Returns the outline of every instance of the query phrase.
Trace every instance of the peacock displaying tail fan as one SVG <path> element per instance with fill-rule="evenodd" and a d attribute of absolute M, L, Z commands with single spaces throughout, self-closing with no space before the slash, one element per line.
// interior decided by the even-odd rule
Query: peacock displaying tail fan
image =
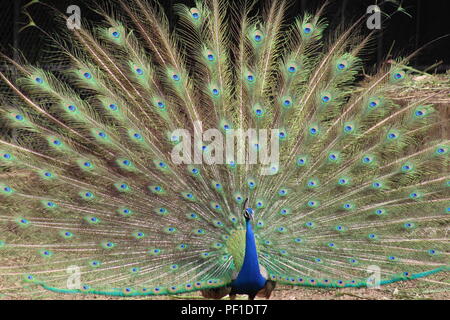
<path fill-rule="evenodd" d="M 115 2 L 114 6 L 96 9 L 105 19 L 90 29 L 85 25 L 53 40 L 59 54 L 55 59 L 67 66 L 63 72 L 50 71 L 5 57 L 1 80 L 0 121 L 2 128 L 0 139 L 0 277 L 23 280 L 26 287 L 35 285 L 59 293 L 87 293 L 121 296 L 165 295 L 201 290 L 206 298 L 247 293 L 252 298 L 258 293 L 269 297 L 275 283 L 326 288 L 361 287 L 420 278 L 449 270 L 449 217 L 450 209 L 449 140 L 435 134 L 444 121 L 431 103 L 434 94 L 426 94 L 413 101 L 399 101 L 394 94 L 410 85 L 411 68 L 405 67 L 409 58 L 395 60 L 369 77 L 361 78 L 364 52 L 371 38 L 357 35 L 358 23 L 325 37 L 326 21 L 321 18 L 322 10 L 295 19 L 293 23 L 285 24 L 286 2 L 269 1 L 256 17 L 250 14 L 255 7 L 245 2 L 233 6 L 222 0 L 197 1 L 194 8 L 176 5 L 180 25 L 172 32 L 161 8 L 142 0 Z"/>

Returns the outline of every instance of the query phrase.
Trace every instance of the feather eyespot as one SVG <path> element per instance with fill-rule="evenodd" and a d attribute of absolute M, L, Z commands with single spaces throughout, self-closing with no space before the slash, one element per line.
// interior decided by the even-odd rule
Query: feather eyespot
<path fill-rule="evenodd" d="M 290 97 L 286 97 L 282 99 L 283 103 L 283 106 L 287 108 L 292 106 L 292 99 Z"/>
<path fill-rule="evenodd" d="M 321 98 L 322 101 L 326 103 L 331 101 L 331 97 L 328 95 L 323 95 Z"/>
<path fill-rule="evenodd" d="M 345 203 L 343 206 L 343 208 L 349 210 L 349 209 L 353 209 L 354 205 L 350 203 Z"/>
<path fill-rule="evenodd" d="M 375 182 L 372 184 L 373 188 L 376 188 L 377 189 L 382 187 L 382 184 L 379 182 Z"/>
<path fill-rule="evenodd" d="M 406 75 L 406 73 L 402 70 L 397 70 L 392 73 L 392 76 L 391 76 L 394 81 L 399 81 L 404 79 Z"/>
<path fill-rule="evenodd" d="M 362 158 L 362 162 L 365 164 L 369 164 L 373 163 L 374 159 L 372 156 L 368 155 L 367 155 Z"/>
<path fill-rule="evenodd" d="M 158 107 L 162 108 L 163 106 L 164 108 L 164 103 L 160 101 L 158 102 L 157 103 Z"/>
<path fill-rule="evenodd" d="M 196 8 L 191 8 L 190 11 L 191 15 L 193 19 L 198 20 L 200 17 L 200 11 Z"/>
<path fill-rule="evenodd" d="M 308 131 L 311 136 L 318 136 L 319 134 L 319 129 L 317 125 L 311 125 L 313 126 L 309 127 Z"/>
<path fill-rule="evenodd" d="M 262 42 L 263 38 L 264 38 L 263 34 L 260 30 L 256 30 L 253 34 L 253 38 L 255 42 L 259 43 Z"/>
<path fill-rule="evenodd" d="M 413 168 L 414 167 L 410 164 L 406 164 L 402 166 L 402 171 L 404 172 L 408 172 L 412 170 Z"/>
<path fill-rule="evenodd" d="M 425 108 L 421 107 L 418 108 L 414 111 L 414 115 L 419 118 L 421 118 L 427 115 L 427 112 Z"/>
<path fill-rule="evenodd" d="M 338 154 L 334 153 L 330 153 L 329 156 L 329 160 L 334 161 L 338 160 Z"/>
<path fill-rule="evenodd" d="M 382 101 L 380 98 L 375 97 L 368 99 L 368 109 L 372 109 L 371 110 L 376 108 L 379 107 Z"/>
<path fill-rule="evenodd" d="M 308 160 L 307 156 L 306 156 L 300 155 L 302 156 L 298 156 L 296 163 L 297 163 L 297 166 L 302 167 L 308 164 Z"/>
<path fill-rule="evenodd" d="M 309 35 L 314 31 L 314 27 L 313 24 L 309 23 L 307 23 L 303 25 L 303 29 L 302 29 L 304 34 Z"/>

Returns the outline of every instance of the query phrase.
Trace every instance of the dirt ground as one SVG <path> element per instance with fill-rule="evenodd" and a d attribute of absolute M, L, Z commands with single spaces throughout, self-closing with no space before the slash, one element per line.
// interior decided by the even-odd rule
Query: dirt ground
<path fill-rule="evenodd" d="M 450 280 L 449 273 L 441 273 L 428 278 L 399 282 L 383 286 L 379 289 L 369 289 L 365 288 L 359 289 L 352 288 L 334 289 L 316 289 L 304 287 L 277 286 L 270 299 L 273 300 L 450 300 Z M 133 298 L 111 297 L 96 295 L 81 295 L 59 294 L 49 292 L 43 289 L 37 288 L 30 290 L 25 290 L 21 288 L 19 283 L 15 284 L 11 284 L 7 287 L 5 283 L 0 281 L 0 300 L 110 300 L 135 299 L 163 300 L 182 299 L 192 300 L 203 299 L 198 292 L 188 294 L 172 296 L 150 297 Z M 238 296 L 238 299 L 246 299 L 246 296 Z"/>

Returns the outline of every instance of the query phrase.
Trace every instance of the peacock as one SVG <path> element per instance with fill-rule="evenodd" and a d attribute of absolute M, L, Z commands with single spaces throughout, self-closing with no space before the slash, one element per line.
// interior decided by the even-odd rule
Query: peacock
<path fill-rule="evenodd" d="M 62 26 L 60 35 L 44 33 L 53 44 L 47 59 L 62 68 L 53 71 L 2 55 L 0 114 L 0 277 L 9 281 L 20 282 L 24 292 L 36 287 L 59 293 L 88 294 L 129 297 L 177 294 L 198 291 L 206 298 L 269 297 L 277 284 L 335 289 L 347 287 L 364 288 L 426 277 L 436 273 L 449 271 L 449 140 L 435 133 L 445 121 L 431 102 L 436 93 L 426 93 L 413 101 L 396 99 L 397 93 L 411 86 L 412 68 L 406 65 L 412 56 L 390 60 L 369 76 L 363 76 L 364 60 L 374 36 L 360 33 L 364 19 L 326 34 L 325 6 L 286 23 L 287 1 L 253 1 L 197 0 L 194 7 L 175 4 L 178 21 L 174 31 L 159 4 L 143 0 L 116 0 L 93 9 L 104 18 L 93 25 L 83 21 L 80 28 L 66 29 L 66 14 L 58 13 Z"/>

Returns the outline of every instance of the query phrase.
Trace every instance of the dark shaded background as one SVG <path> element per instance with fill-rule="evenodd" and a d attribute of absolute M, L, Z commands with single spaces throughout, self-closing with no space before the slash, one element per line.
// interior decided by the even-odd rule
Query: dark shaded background
<path fill-rule="evenodd" d="M 394 16 L 383 23 L 382 29 L 378 34 L 371 53 L 366 56 L 368 64 L 374 67 L 393 56 L 387 56 L 392 46 L 395 55 L 405 55 L 444 35 L 450 35 L 450 0 L 396 0 L 397 3 L 388 2 L 383 5 L 381 9 Z M 0 50 L 8 55 L 13 56 L 12 46 L 21 50 L 28 60 L 33 63 L 40 60 L 40 57 L 43 53 L 42 49 L 48 41 L 34 28 L 28 28 L 19 32 L 21 28 L 29 22 L 29 18 L 24 14 L 24 6 L 33 0 L 0 0 Z M 450 69 L 450 36 L 439 40 L 428 46 L 416 57 L 411 62 L 413 67 L 422 70 L 437 63 L 442 62 L 438 67 L 432 68 L 430 72 L 444 72 Z M 330 2 L 325 14 L 331 25 L 329 30 L 333 30 L 336 25 L 344 21 L 349 23 L 364 14 L 368 6 L 381 1 L 369 0 L 336 0 Z M 31 15 L 38 25 L 51 32 L 57 32 L 59 27 L 46 7 L 38 4 L 33 4 L 26 9 Z M 94 21 L 99 20 L 98 16 L 89 9 L 89 4 L 93 1 L 83 0 L 39 0 L 55 7 L 64 12 L 68 6 L 74 4 L 80 6 L 83 18 Z M 298 15 L 305 11 L 312 11 L 322 4 L 322 0 L 294 0 L 288 18 Z M 176 23 L 176 17 L 171 9 L 174 3 L 183 3 L 193 6 L 193 0 L 161 0 L 172 24 Z M 399 5 L 407 11 L 408 15 L 398 10 Z"/>

